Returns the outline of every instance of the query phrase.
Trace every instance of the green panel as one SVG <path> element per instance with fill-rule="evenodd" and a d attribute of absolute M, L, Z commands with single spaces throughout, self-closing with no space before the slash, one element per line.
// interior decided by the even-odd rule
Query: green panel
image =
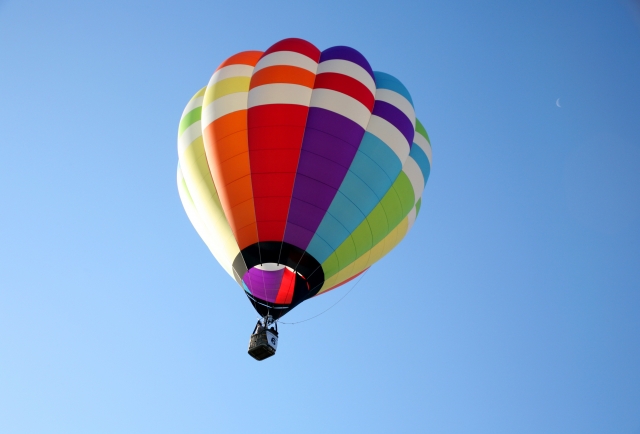
<path fill-rule="evenodd" d="M 179 129 L 179 136 L 190 126 L 196 122 L 201 120 L 201 113 L 203 107 L 199 106 L 189 112 L 182 117 L 180 122 Z"/>
<path fill-rule="evenodd" d="M 367 218 L 372 232 L 374 246 L 391 230 L 389 223 L 383 204 L 384 200 L 388 203 L 393 203 L 393 198 L 389 198 L 390 193 L 394 196 L 393 190 L 392 186 L 380 202 L 374 209 Z M 399 201 L 396 200 L 399 206 Z"/>
<path fill-rule="evenodd" d="M 405 216 L 409 213 L 414 206 L 415 202 L 415 197 L 413 187 L 407 175 L 402 171 L 394 184 L 394 187 L 399 197 L 402 204 L 402 218 L 395 223 L 396 226 L 400 221 Z"/>
<path fill-rule="evenodd" d="M 424 127 L 418 119 L 416 119 L 416 126 L 415 128 L 416 132 L 417 132 L 426 138 L 429 142 L 430 144 L 430 140 L 425 128 Z"/>
<path fill-rule="evenodd" d="M 357 227 L 355 231 L 351 235 L 354 242 L 358 257 L 365 253 L 373 247 L 372 238 L 372 232 L 366 218 L 362 224 Z"/>
<path fill-rule="evenodd" d="M 354 261 L 387 236 L 404 219 L 414 206 L 414 195 L 413 188 L 409 179 L 405 173 L 401 171 L 392 187 L 385 195 L 381 201 L 354 231 L 351 237 L 347 238 L 323 264 L 326 279 L 333 275 Z M 352 236 L 356 241 L 358 246 L 357 253 L 352 242 Z M 366 246 L 372 246 L 367 249 L 363 249 Z"/>
<path fill-rule="evenodd" d="M 416 206 L 416 217 L 417 217 L 420 211 L 421 205 L 421 198 L 419 198 L 415 206 Z"/>
<path fill-rule="evenodd" d="M 402 202 L 398 194 L 398 184 L 400 179 L 400 175 L 392 187 L 382 200 L 380 204 L 382 210 L 385 214 L 388 223 L 388 229 L 378 238 L 378 242 L 388 234 L 403 218 Z"/>
<path fill-rule="evenodd" d="M 337 273 L 340 269 L 338 258 L 335 251 L 322 263 L 322 267 L 324 274 L 326 280 L 331 276 Z"/>
<path fill-rule="evenodd" d="M 337 255 L 340 266 L 339 269 L 341 269 L 345 267 L 349 264 L 356 260 L 358 256 L 356 252 L 355 246 L 351 237 L 350 237 L 345 240 L 345 242 L 336 250 L 335 254 Z"/>

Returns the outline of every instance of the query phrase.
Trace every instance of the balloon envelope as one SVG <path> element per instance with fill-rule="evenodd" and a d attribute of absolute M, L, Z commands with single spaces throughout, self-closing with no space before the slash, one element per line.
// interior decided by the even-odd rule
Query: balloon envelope
<path fill-rule="evenodd" d="M 192 223 L 217 260 L 243 289 L 258 312 L 279 318 L 302 301 L 335 288 L 359 275 L 390 251 L 408 232 L 420 210 L 422 192 L 430 172 L 432 155 L 428 134 L 416 118 L 411 96 L 399 80 L 386 73 L 374 72 L 364 56 L 352 48 L 340 46 L 321 51 L 309 42 L 299 39 L 284 39 L 263 52 L 249 51 L 239 53 L 222 62 L 206 86 L 196 93 L 184 109 L 178 132 L 178 188 L 183 205 Z"/>

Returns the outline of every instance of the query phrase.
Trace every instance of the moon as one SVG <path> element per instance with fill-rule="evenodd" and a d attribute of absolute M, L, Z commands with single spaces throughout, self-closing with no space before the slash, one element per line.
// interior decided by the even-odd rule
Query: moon
<path fill-rule="evenodd" d="M 560 103 L 560 99 L 559 97 L 556 101 L 556 106 L 560 108 L 561 107 Z"/>

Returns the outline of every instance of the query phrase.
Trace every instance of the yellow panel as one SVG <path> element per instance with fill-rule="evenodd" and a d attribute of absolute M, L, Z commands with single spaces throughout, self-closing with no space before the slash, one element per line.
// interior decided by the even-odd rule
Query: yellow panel
<path fill-rule="evenodd" d="M 211 233 L 201 217 L 194 203 L 182 173 L 180 166 L 178 166 L 177 177 L 178 189 L 180 198 L 188 217 L 198 234 L 205 243 L 213 255 L 231 277 L 234 277 L 232 268 L 224 253 L 220 251 L 220 244 L 217 238 Z"/>
<path fill-rule="evenodd" d="M 242 76 L 238 77 L 233 77 L 225 79 L 208 86 L 205 92 L 204 97 L 203 107 L 207 106 L 212 102 L 221 97 L 238 92 L 249 92 L 250 77 Z"/>
<path fill-rule="evenodd" d="M 365 270 L 388 253 L 403 239 L 407 232 L 408 228 L 408 217 L 405 217 L 389 234 L 366 253 L 346 267 L 326 280 L 318 295 L 339 283 Z"/>
<path fill-rule="evenodd" d="M 202 220 L 216 241 L 215 246 L 211 249 L 219 263 L 231 274 L 232 263 L 240 250 L 222 209 L 219 198 L 209 172 L 203 145 L 202 137 L 199 137 L 185 150 L 180 158 L 180 164 L 186 184 L 191 195 L 194 204 Z"/>

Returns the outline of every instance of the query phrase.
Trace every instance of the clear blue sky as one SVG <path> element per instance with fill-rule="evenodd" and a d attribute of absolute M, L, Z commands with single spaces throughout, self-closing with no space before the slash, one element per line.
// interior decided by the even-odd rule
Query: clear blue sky
<path fill-rule="evenodd" d="M 248 433 L 263 430 L 287 433 L 640 433 L 640 8 L 632 1 L 326 1 L 322 2 L 248 1 L 0 1 L 0 123 L 3 169 L 0 173 L 0 433 Z M 177 126 L 184 105 L 223 59 L 241 50 L 263 50 L 284 37 L 302 37 L 321 49 L 344 44 L 362 51 L 375 69 L 394 74 L 406 84 L 433 144 L 434 163 L 417 222 L 405 241 L 369 271 L 349 296 L 317 320 L 282 327 L 278 355 L 259 364 L 245 353 L 256 315 L 245 296 L 220 268 L 191 226 L 181 206 L 175 183 Z M 320 312 L 344 295 L 349 286 L 299 306 L 285 319 L 297 322 Z"/>

